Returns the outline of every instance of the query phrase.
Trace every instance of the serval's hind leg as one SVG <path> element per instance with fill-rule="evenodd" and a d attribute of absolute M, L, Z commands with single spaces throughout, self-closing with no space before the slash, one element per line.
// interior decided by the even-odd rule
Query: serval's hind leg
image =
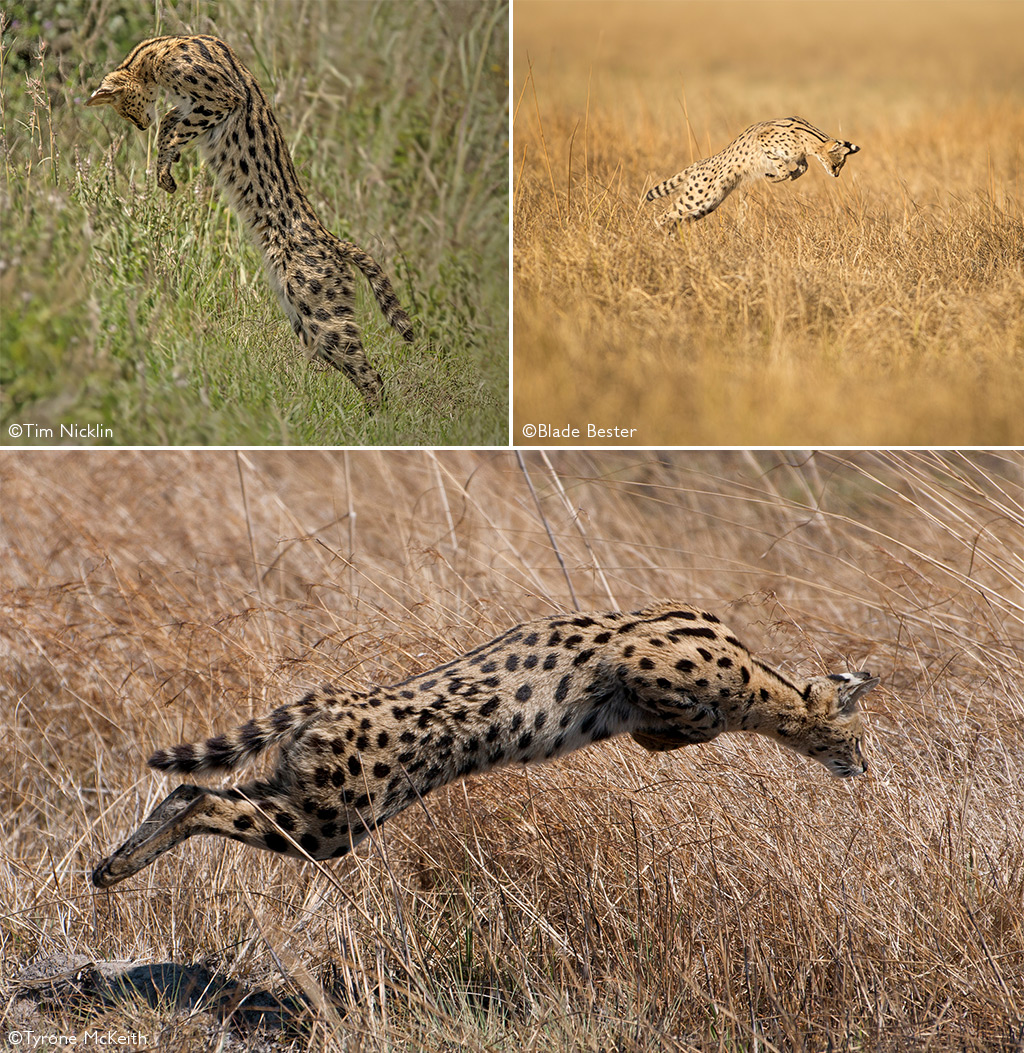
<path fill-rule="evenodd" d="M 314 355 L 345 374 L 362 394 L 369 408 L 378 408 L 383 402 L 383 384 L 379 373 L 369 363 L 361 342 L 359 330 L 350 316 L 352 311 L 343 305 L 335 309 L 338 316 L 336 328 L 321 334 L 314 347 Z"/>
<path fill-rule="evenodd" d="M 192 834 L 198 832 L 193 816 L 200 806 L 207 791 L 197 786 L 182 785 L 160 803 L 123 845 L 94 869 L 92 876 L 93 886 L 107 888 L 127 878 L 150 863 L 156 858 Z"/>
<path fill-rule="evenodd" d="M 320 846 L 313 834 L 313 818 L 288 808 L 288 802 L 265 783 L 254 783 L 236 789 L 218 790 L 187 784 L 180 786 L 159 804 L 127 841 L 93 870 L 92 883 L 99 888 L 108 888 L 134 874 L 189 837 L 199 834 L 213 834 L 294 857 L 305 858 Z M 334 847 L 334 855 L 341 855 L 348 845 Z"/>

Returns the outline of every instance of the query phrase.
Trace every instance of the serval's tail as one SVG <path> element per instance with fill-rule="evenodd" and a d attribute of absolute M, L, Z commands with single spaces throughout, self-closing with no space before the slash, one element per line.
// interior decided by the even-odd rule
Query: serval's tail
<path fill-rule="evenodd" d="M 249 759 L 297 733 L 310 719 L 320 713 L 323 705 L 323 694 L 311 692 L 298 701 L 282 706 L 265 716 L 252 719 L 232 731 L 212 737 L 201 743 L 182 744 L 156 751 L 148 760 L 149 766 L 162 771 L 178 773 L 194 773 L 235 769 Z"/>
<path fill-rule="evenodd" d="M 682 184 L 685 174 L 685 170 L 653 187 L 647 192 L 645 200 L 649 202 L 668 195 Z"/>
<path fill-rule="evenodd" d="M 399 304 L 389 280 L 372 256 L 354 244 L 347 242 L 343 242 L 344 249 L 368 281 L 379 306 L 387 321 L 407 341 L 413 341 L 413 327 L 409 317 Z"/>

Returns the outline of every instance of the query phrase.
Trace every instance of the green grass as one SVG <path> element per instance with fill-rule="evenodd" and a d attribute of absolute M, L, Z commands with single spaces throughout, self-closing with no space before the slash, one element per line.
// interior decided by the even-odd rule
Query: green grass
<path fill-rule="evenodd" d="M 0 174 L 4 219 L 0 241 L 0 421 L 5 443 L 75 442 L 60 429 L 101 429 L 82 443 L 202 445 L 324 444 L 487 445 L 507 442 L 508 383 L 507 8 L 504 4 L 261 4 L 252 1 L 103 8 L 98 4 L 11 5 L 3 35 L 0 123 L 6 149 Z M 231 42 L 273 102 L 309 198 L 330 230 L 363 246 L 381 262 L 417 329 L 414 344 L 405 344 L 384 321 L 365 283 L 360 284 L 357 318 L 372 362 L 385 378 L 388 404 L 372 416 L 342 374 L 307 362 L 263 275 L 261 261 L 193 148 L 175 166 L 180 190 L 170 196 L 155 186 L 155 129 L 142 136 L 113 112 L 81 106 L 103 74 L 148 35 L 209 32 Z"/>

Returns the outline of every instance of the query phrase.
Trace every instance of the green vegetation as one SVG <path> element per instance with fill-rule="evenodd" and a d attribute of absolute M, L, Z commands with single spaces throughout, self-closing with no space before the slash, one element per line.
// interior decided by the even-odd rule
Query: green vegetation
<path fill-rule="evenodd" d="M 60 427 L 101 429 L 94 442 L 125 444 L 483 445 L 507 443 L 508 316 L 507 225 L 507 7 L 501 3 L 375 4 L 156 3 L 150 8 L 86 4 L 12 5 L 3 34 L 0 121 L 5 147 L 0 175 L 4 218 L 0 243 L 0 417 L 4 441 L 60 443 Z M 385 378 L 388 402 L 372 416 L 341 373 L 307 362 L 262 273 L 262 264 L 193 148 L 177 164 L 179 191 L 169 196 L 154 185 L 155 129 L 143 136 L 110 110 L 89 110 L 80 105 L 101 77 L 146 36 L 208 32 L 231 42 L 270 96 L 311 200 L 329 229 L 362 245 L 384 265 L 417 330 L 416 341 L 407 345 L 386 325 L 361 277 L 357 316 L 371 360 Z"/>

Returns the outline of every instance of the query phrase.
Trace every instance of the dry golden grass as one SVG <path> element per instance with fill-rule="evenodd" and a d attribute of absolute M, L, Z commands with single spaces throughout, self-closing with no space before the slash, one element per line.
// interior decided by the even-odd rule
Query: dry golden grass
<path fill-rule="evenodd" d="M 514 442 L 587 442 L 586 426 L 635 428 L 630 444 L 826 444 L 901 445 L 1020 444 L 1024 439 L 1024 193 L 1024 89 L 1018 43 L 1024 36 L 1024 5 L 1008 3 L 651 4 L 518 3 L 514 23 Z M 752 122 L 794 113 L 862 147 L 833 182 L 815 161 L 799 182 L 737 190 L 716 212 L 672 236 L 653 227 L 663 203 L 640 204 L 646 189 L 723 146 Z M 581 436 L 533 437 L 525 426 L 579 427 Z"/>
<path fill-rule="evenodd" d="M 1018 1050 L 1024 1045 L 1024 564 L 1024 459 L 1018 454 L 556 454 L 468 453 L 91 453 L 0 454 L 3 495 L 0 704 L 6 741 L 0 788 L 0 996 L 7 1032 L 29 1020 L 38 1035 L 80 1035 L 89 1025 L 139 1033 L 161 1049 L 621 1051 Z M 327 678 L 354 687 L 397 679 L 450 658 L 524 616 L 572 607 L 571 591 L 582 607 L 634 606 L 656 595 L 697 600 L 718 611 L 764 656 L 790 672 L 869 668 L 884 678 L 871 697 L 870 775 L 847 783 L 759 738 L 741 736 L 656 757 L 618 739 L 541 768 L 495 772 L 446 789 L 389 823 L 376 843 L 336 866 L 308 866 L 208 837 L 191 841 L 108 894 L 90 889 L 87 873 L 173 785 L 143 766 L 151 748 L 232 726 Z M 291 1034 L 227 1032 L 209 1016 L 131 1003 L 72 1008 L 58 999 L 14 1001 L 25 962 L 65 954 L 205 966 L 247 984 L 311 998 Z M 358 992 L 346 1013 L 323 996 Z"/>

